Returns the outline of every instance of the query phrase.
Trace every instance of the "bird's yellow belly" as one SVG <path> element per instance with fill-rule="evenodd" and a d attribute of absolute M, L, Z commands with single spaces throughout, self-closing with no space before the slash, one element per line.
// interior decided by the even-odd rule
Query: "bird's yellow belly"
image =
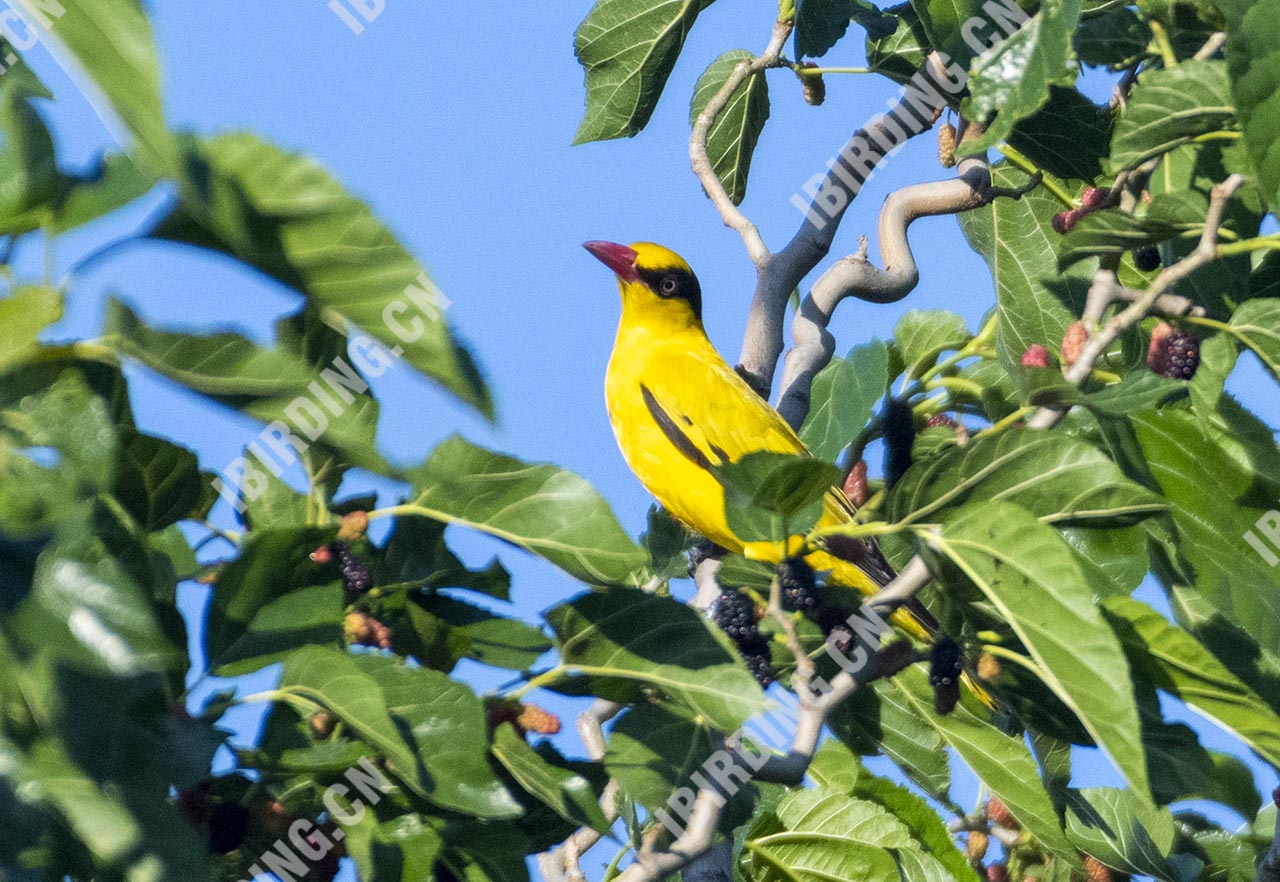
<path fill-rule="evenodd" d="M 742 545 L 728 528 L 723 506 L 723 489 L 711 474 L 676 451 L 657 425 L 644 421 L 635 421 L 627 433 L 614 431 L 624 459 L 641 483 L 669 513 L 701 535 L 734 552 L 742 552 Z M 616 428 L 621 423 L 615 418 L 612 422 Z M 610 410 L 613 414 L 614 403 L 611 399 Z"/>

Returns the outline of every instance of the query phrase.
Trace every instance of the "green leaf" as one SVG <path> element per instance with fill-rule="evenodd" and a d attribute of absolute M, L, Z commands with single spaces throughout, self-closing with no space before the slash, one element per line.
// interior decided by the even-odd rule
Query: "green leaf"
<path fill-rule="evenodd" d="M 1068 836 L 1084 852 L 1093 856 L 1114 870 L 1152 877 L 1170 882 L 1180 882 L 1164 858 L 1173 848 L 1175 833 L 1174 822 L 1168 811 L 1149 806 L 1130 792 L 1113 788 L 1087 788 L 1070 792 L 1066 809 L 1066 827 Z"/>
<path fill-rule="evenodd" d="M 919 69 L 932 48 L 923 23 L 910 1 L 888 8 L 885 13 L 897 16 L 896 28 L 890 33 L 882 36 L 877 33 L 868 32 L 866 43 L 866 52 L 868 64 L 873 71 L 880 73 L 900 83 L 906 83 Z"/>
<path fill-rule="evenodd" d="M 504 724 L 495 729 L 491 751 L 494 756 L 527 792 L 549 806 L 559 815 L 576 826 L 588 826 L 608 836 L 610 826 L 598 803 L 598 798 L 587 779 L 568 770 L 551 764 L 529 746 L 510 724 Z"/>
<path fill-rule="evenodd" d="M 610 733 L 604 762 L 609 775 L 618 781 L 623 793 L 651 811 L 662 809 L 676 789 L 689 784 L 691 774 L 702 770 L 703 764 L 716 750 L 715 731 L 689 711 L 674 706 L 645 703 L 632 708 L 615 724 Z"/>
<path fill-rule="evenodd" d="M 12 631 L 28 653 L 43 654 L 78 669 L 103 672 L 118 677 L 182 670 L 186 656 L 167 637 L 156 614 L 149 585 L 139 583 L 126 561 L 114 555 L 126 549 L 109 547 L 94 533 L 95 521 L 89 513 L 65 522 L 36 560 L 30 590 L 12 615 Z"/>
<path fill-rule="evenodd" d="M 194 453 L 162 439 L 127 429 L 120 437 L 117 466 L 113 494 L 144 532 L 154 532 L 193 515 L 205 498 L 207 486 Z"/>
<path fill-rule="evenodd" d="M 176 149 L 173 136 L 166 129 L 160 83 L 160 71 L 150 23 L 140 0 L 104 0 L 104 2 L 67 4 L 65 12 L 49 20 L 48 32 L 75 57 L 110 103 L 112 109 L 133 133 L 153 175 L 161 176 L 172 172 L 176 164 Z M 42 8 L 52 8 L 53 4 L 45 4 Z"/>
<path fill-rule="evenodd" d="M 294 458 L 280 465 L 291 465 L 298 453 L 306 453 L 315 442 L 341 452 L 345 461 L 383 474 L 391 469 L 369 441 L 376 434 L 378 404 L 367 392 L 367 384 L 350 362 L 335 363 L 328 374 L 309 365 L 302 352 L 283 341 L 275 349 L 265 349 L 234 332 L 203 335 L 156 329 L 145 324 L 126 305 L 109 300 L 106 327 L 109 342 L 123 355 L 136 360 L 173 381 L 268 424 L 280 421 L 291 437 L 283 453 L 274 450 L 276 459 Z M 349 402 L 340 418 L 325 409 L 325 398 L 340 406 Z M 291 318 L 280 323 L 282 335 Z M 318 396 L 312 389 L 313 384 L 324 393 Z"/>
<path fill-rule="evenodd" d="M 424 798 L 430 798 L 430 783 L 426 781 L 415 746 L 397 725 L 388 709 L 389 702 L 373 675 L 363 669 L 355 656 L 343 651 L 324 647 L 305 647 L 287 656 L 280 679 L 279 690 L 322 705 L 350 728 L 352 734 L 364 741 L 386 758 L 390 770 L 411 790 Z"/>
<path fill-rule="evenodd" d="M 751 75 L 734 91 L 708 132 L 707 151 L 714 172 L 724 186 L 734 204 L 740 204 L 745 197 L 753 153 L 770 114 L 768 87 L 763 71 Z M 724 86 L 739 63 L 750 63 L 754 56 L 745 50 L 732 50 L 722 55 L 707 68 L 697 83 L 691 105 L 690 124 L 694 125 L 709 102 Z"/>
<path fill-rule="evenodd" d="M 177 882 L 180 878 L 201 882 L 209 881 L 205 850 L 194 832 L 170 806 L 133 782 L 96 782 L 75 764 L 62 745 L 47 738 L 39 740 L 25 757 L 16 763 L 5 762 L 5 775 L 26 798 L 33 797 L 56 810 L 77 838 L 76 850 L 85 849 L 102 874 L 130 882 Z M 9 762 L 13 757 L 0 741 L 0 756 Z"/>
<path fill-rule="evenodd" d="M 26 232 L 19 219 L 28 212 L 40 213 L 55 199 L 62 182 L 56 163 L 52 137 L 41 116 L 32 105 L 26 89 L 16 81 L 0 81 L 0 131 L 3 135 L 4 149 L 0 153 L 0 179 L 5 183 L 0 189 L 0 215 L 5 217 L 0 226 L 8 231 Z"/>
<path fill-rule="evenodd" d="M 843 742 L 862 755 L 883 754 L 892 760 L 921 788 L 936 799 L 945 800 L 951 784 L 951 772 L 942 736 L 900 692 L 883 681 L 876 681 L 867 689 L 861 689 L 835 709 L 828 720 L 832 729 Z"/>
<path fill-rule="evenodd" d="M 1105 67 L 1115 70 L 1120 70 L 1145 57 L 1148 53 L 1152 35 L 1148 25 L 1134 10 L 1127 7 L 1118 7 L 1099 15 L 1095 14 L 1081 22 L 1075 36 L 1075 47 L 1081 61 L 1086 65 Z"/>
<path fill-rule="evenodd" d="M 751 830 L 743 844 L 753 879 L 786 879 L 792 882 L 821 882 L 834 879 L 856 879 L 865 882 L 896 882 L 899 878 L 896 862 L 885 847 L 907 847 L 910 843 L 909 832 L 879 806 L 822 790 L 801 790 L 790 794 L 779 803 L 774 817 L 780 829 Z"/>
<path fill-rule="evenodd" d="M 544 614 L 557 634 L 564 678 L 589 678 L 597 694 L 633 696 L 646 687 L 660 690 L 703 717 L 721 731 L 730 732 L 756 714 L 771 706 L 731 642 L 698 612 L 674 600 L 650 595 L 633 589 L 615 588 L 583 595 Z"/>
<path fill-rule="evenodd" d="M 714 0 L 598 0 L 575 34 L 575 53 L 586 74 L 587 108 L 575 138 L 576 143 L 633 136 L 644 128 L 648 122 L 696 18 Z"/>
<path fill-rule="evenodd" d="M 1118 466 L 1097 448 L 1087 442 L 1059 434 L 1015 430 L 977 439 L 913 466 L 891 492 L 888 509 L 894 521 L 911 516 L 917 520 L 934 516 L 940 511 L 973 500 L 1011 501 L 1046 523 L 1101 524 L 1132 523 L 1166 508 L 1166 504 L 1156 495 L 1125 477 Z"/>
<path fill-rule="evenodd" d="M 375 584 L 388 585 L 412 582 L 427 591 L 442 588 L 460 588 L 478 592 L 504 601 L 510 599 L 510 574 L 495 557 L 481 570 L 471 570 L 449 549 L 445 541 L 446 524 L 428 518 L 416 517 L 395 518 L 381 558 L 372 568 Z"/>
<path fill-rule="evenodd" d="M 424 597 L 414 597 L 413 602 L 431 615 L 440 619 L 465 640 L 464 656 L 489 665 L 516 670 L 528 670 L 540 656 L 552 648 L 552 642 L 537 628 L 515 619 L 499 616 L 467 603 L 441 595 L 431 595 Z"/>
<path fill-rule="evenodd" d="M 878 340 L 852 350 L 846 359 L 835 358 L 815 376 L 812 386 L 810 411 L 799 433 L 809 451 L 819 459 L 833 461 L 857 436 L 872 416 L 874 406 L 885 394 L 888 384 L 888 347 Z"/>
<path fill-rule="evenodd" d="M 958 350 L 972 338 L 961 316 L 944 310 L 910 310 L 904 314 L 895 327 L 894 336 L 908 375 L 917 376 L 921 368 L 932 364 L 941 353 L 948 350 Z"/>
<path fill-rule="evenodd" d="M 1272 299 L 1246 301 L 1233 315 L 1230 324 L 1231 332 L 1254 352 L 1273 377 L 1280 381 L 1280 301 Z"/>
<path fill-rule="evenodd" d="M 499 819 L 518 816 L 523 810 L 495 776 L 486 757 L 486 717 L 482 701 L 465 685 L 435 671 L 408 667 L 398 660 L 381 655 L 365 654 L 348 658 L 381 689 L 380 696 L 396 730 L 414 746 L 421 769 L 418 779 L 429 800 L 437 806 L 483 818 Z"/>
<path fill-rule="evenodd" d="M 44 328 L 60 319 L 63 313 L 63 297 L 55 288 L 42 286 L 15 286 L 7 297 L 0 299 L 0 340 L 3 344 L 0 354 L 0 373 L 24 360 L 38 349 L 37 337 Z"/>
<path fill-rule="evenodd" d="M 1172 530 L 1162 567 L 1156 568 L 1164 582 L 1193 586 L 1198 599 L 1211 605 L 1223 621 L 1214 625 L 1230 624 L 1245 629 L 1262 648 L 1280 645 L 1280 599 L 1275 572 L 1244 538 L 1273 505 L 1274 499 L 1258 500 L 1254 491 L 1257 479 L 1252 470 L 1244 470 L 1206 437 L 1196 418 L 1190 413 L 1166 410 L 1158 414 L 1142 414 L 1131 418 L 1137 441 L 1154 480 L 1172 506 L 1167 522 Z"/>
<path fill-rule="evenodd" d="M 1280 765 L 1280 719 L 1255 692 L 1233 674 L 1190 634 L 1172 624 L 1148 606 L 1131 598 L 1114 596 L 1102 600 L 1102 609 L 1121 641 L 1135 675 L 1182 700 L 1232 733 L 1271 765 Z"/>
<path fill-rule="evenodd" d="M 941 535 L 927 537 L 928 546 L 958 566 L 1010 625 L 1037 664 L 1043 681 L 1075 714 L 1139 795 L 1150 793 L 1136 702 L 1128 676 L 1129 666 L 1120 645 L 1094 601 L 1093 593 L 1065 543 L 1053 529 L 1039 522 L 1027 510 L 1007 502 L 983 501 L 970 504 L 945 521 Z"/>
<path fill-rule="evenodd" d="M 1109 153 L 1111 136 L 1111 117 L 1076 89 L 1050 86 L 1048 102 L 1031 116 L 1017 123 L 1007 137 L 1008 143 L 1046 173 L 1059 178 L 1077 180 L 1094 180 L 1102 175 L 1101 159 Z"/>
<path fill-rule="evenodd" d="M 364 202 L 349 194 L 324 168 L 305 156 L 288 153 L 247 133 L 235 133 L 209 139 L 184 141 L 184 160 L 192 177 L 204 181 L 200 198 L 190 197 L 155 225 L 149 235 L 226 253 L 304 294 L 315 311 L 340 328 L 349 321 L 391 352 L 367 356 L 380 374 L 393 355 L 489 417 L 493 404 L 469 354 L 452 335 L 443 313 L 449 304 L 420 265 Z M 356 345 L 363 354 L 374 351 L 369 341 Z"/>
<path fill-rule="evenodd" d="M 1073 54 L 1072 40 L 1080 20 L 1082 0 L 1046 0 L 1037 12 L 1013 34 L 976 59 L 969 84 L 970 96 L 965 106 L 965 118 L 982 119 L 996 115 L 984 134 L 971 148 L 976 151 L 992 147 L 1009 136 L 1016 123 L 1033 115 L 1047 103 L 1052 86 L 1072 87 L 1078 73 Z"/>
<path fill-rule="evenodd" d="M 1087 258 L 1105 256 L 1120 257 L 1135 248 L 1158 244 L 1192 228 L 1192 225 L 1176 225 L 1148 217 L 1140 219 L 1121 210 L 1094 211 L 1080 219 L 1065 237 L 1059 255 L 1059 266 L 1064 269 Z"/>
<path fill-rule="evenodd" d="M 943 866 L 946 870 L 939 878 L 963 882 L 977 882 L 978 877 L 966 856 L 957 848 L 952 834 L 934 809 L 923 799 L 906 788 L 887 779 L 870 774 L 847 748 L 833 740 L 826 740 L 815 756 L 808 774 L 819 786 L 840 791 L 882 806 L 909 829 L 914 839 L 913 848 L 920 848 Z M 913 849 L 898 852 L 900 860 Z M 827 775 L 834 771 L 834 780 Z"/>
<path fill-rule="evenodd" d="M 645 566 L 648 557 L 623 531 L 605 500 L 585 480 L 573 473 L 549 464 L 530 464 L 477 447 L 456 435 L 439 444 L 426 463 L 409 476 L 415 492 L 407 503 L 416 512 L 438 520 L 463 524 L 504 539 L 547 559 L 581 581 L 599 584 L 632 584 Z"/>
<path fill-rule="evenodd" d="M 897 22 L 893 15 L 883 12 L 866 0 L 804 0 L 798 3 L 795 24 L 794 51 L 797 59 L 822 57 L 845 35 L 852 19 L 865 28 L 869 38 L 881 38 L 894 33 Z"/>
<path fill-rule="evenodd" d="M 716 477 L 725 488 L 724 503 L 728 526 L 742 541 L 781 541 L 793 534 L 807 532 L 822 514 L 824 495 L 840 478 L 840 472 L 833 464 L 812 457 L 759 451 L 716 467 Z"/>
<path fill-rule="evenodd" d="M 334 571 L 325 571 L 309 560 L 309 553 L 332 538 L 332 530 L 310 529 L 272 530 L 254 530 L 241 548 L 239 556 L 222 570 L 215 582 L 206 631 L 206 650 L 209 670 L 224 676 L 243 674 L 278 660 L 292 651 L 310 645 L 338 645 L 341 638 L 342 593 Z"/>
<path fill-rule="evenodd" d="M 1060 273 L 1056 260 L 1062 237 L 1051 229 L 1052 216 L 1062 210 L 1062 205 L 1040 186 L 1018 200 L 1000 199 L 986 207 L 957 216 L 969 244 L 986 260 L 995 281 L 1000 320 L 999 347 L 1001 360 L 1007 367 L 1019 364 L 1022 354 L 1033 344 L 1047 345 L 1062 339 L 1067 327 L 1081 315 L 1092 274 L 1080 265 Z M 991 168 L 993 184 L 1003 187 L 1025 186 L 1030 177 L 1001 161 Z"/>
<path fill-rule="evenodd" d="M 1006 735 L 979 716 L 963 701 L 950 715 L 940 716 L 933 712 L 933 691 L 923 670 L 916 665 L 889 681 L 923 718 L 927 720 L 972 769 L 978 777 L 1009 809 L 1022 826 L 1069 866 L 1082 869 L 1076 850 L 1066 838 L 1053 804 L 1040 779 L 1037 763 L 1022 738 Z"/>
<path fill-rule="evenodd" d="M 1226 63 L 1219 61 L 1191 61 L 1181 62 L 1177 67 L 1144 71 L 1140 76 L 1115 127 L 1109 166 L 1114 173 L 1132 167 L 1167 152 L 1199 135 L 1234 126 L 1235 110 L 1230 94 Z"/>
<path fill-rule="evenodd" d="M 967 70 L 974 57 L 978 54 L 965 38 L 961 27 L 969 20 L 977 17 L 986 24 L 988 20 L 978 0 L 912 0 L 911 5 L 918 16 L 927 35 L 931 47 L 944 53 L 959 68 Z M 1000 3 L 1003 11 L 1017 10 L 1017 5 Z"/>
<path fill-rule="evenodd" d="M 1280 67 L 1276 53 L 1280 46 L 1280 35 L 1276 23 L 1280 18 L 1280 5 L 1274 0 L 1227 0 L 1220 5 L 1227 16 L 1227 62 L 1231 78 L 1231 91 L 1243 123 L 1245 144 L 1257 173 L 1258 182 L 1272 210 L 1280 209 L 1280 156 L 1275 149 L 1280 136 L 1280 107 L 1276 97 L 1280 92 Z"/>

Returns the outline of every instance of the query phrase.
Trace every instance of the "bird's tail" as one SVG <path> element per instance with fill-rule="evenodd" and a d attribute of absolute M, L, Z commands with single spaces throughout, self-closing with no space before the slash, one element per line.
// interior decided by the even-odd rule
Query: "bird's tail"
<path fill-rule="evenodd" d="M 865 596 L 874 595 L 895 578 L 896 573 L 884 557 L 877 543 L 872 539 L 847 539 L 832 536 L 826 543 L 826 550 L 813 553 L 806 559 L 815 571 L 828 571 L 830 582 L 856 590 Z M 939 631 L 939 623 L 918 599 L 914 598 L 894 612 L 890 620 L 893 625 L 914 638 L 931 644 Z M 827 497 L 825 509 L 820 525 L 832 525 L 852 521 L 857 510 L 839 489 L 832 488 Z M 985 706 L 994 709 L 996 703 L 990 693 L 965 672 L 961 678 Z"/>

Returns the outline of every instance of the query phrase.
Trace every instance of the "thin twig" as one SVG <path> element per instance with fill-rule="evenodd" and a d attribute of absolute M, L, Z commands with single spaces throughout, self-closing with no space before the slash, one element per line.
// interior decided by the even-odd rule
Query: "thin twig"
<path fill-rule="evenodd" d="M 718 92 L 713 96 L 695 119 L 689 143 L 689 151 L 691 164 L 705 191 L 727 226 L 740 234 L 751 260 L 762 271 L 772 256 L 758 229 L 733 201 L 714 169 L 708 154 L 708 142 L 711 129 L 735 93 L 750 77 L 761 75 L 767 69 L 782 66 L 781 53 L 794 27 L 791 21 L 779 21 L 774 24 L 770 41 L 764 52 L 749 60 L 744 60 L 736 66 Z"/>
<path fill-rule="evenodd" d="M 1064 372 L 1066 379 L 1075 386 L 1082 386 L 1092 373 L 1096 363 L 1118 337 L 1150 315 L 1156 303 L 1177 284 L 1197 270 L 1215 260 L 1217 256 L 1217 240 L 1227 202 L 1245 180 L 1239 175 L 1232 175 L 1224 181 L 1214 186 L 1202 236 L 1195 250 L 1181 260 L 1163 269 L 1141 295 L 1090 335 L 1077 361 Z M 1087 307 L 1091 317 L 1100 319 L 1106 307 L 1098 305 L 1118 287 L 1113 281 L 1115 275 L 1109 270 L 1101 270 L 1090 290 L 1090 303 Z M 1051 428 L 1063 418 L 1067 410 L 1047 406 L 1039 409 L 1027 424 L 1033 429 Z"/>

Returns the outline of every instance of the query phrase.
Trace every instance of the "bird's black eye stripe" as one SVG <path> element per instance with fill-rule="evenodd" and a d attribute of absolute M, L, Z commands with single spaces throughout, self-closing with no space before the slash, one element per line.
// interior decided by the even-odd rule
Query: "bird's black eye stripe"
<path fill-rule="evenodd" d="M 667 268 L 663 269 L 640 269 L 639 274 L 641 279 L 650 290 L 663 299 L 680 299 L 688 302 L 697 317 L 701 320 L 701 294 L 699 282 L 693 273 L 684 268 Z"/>

